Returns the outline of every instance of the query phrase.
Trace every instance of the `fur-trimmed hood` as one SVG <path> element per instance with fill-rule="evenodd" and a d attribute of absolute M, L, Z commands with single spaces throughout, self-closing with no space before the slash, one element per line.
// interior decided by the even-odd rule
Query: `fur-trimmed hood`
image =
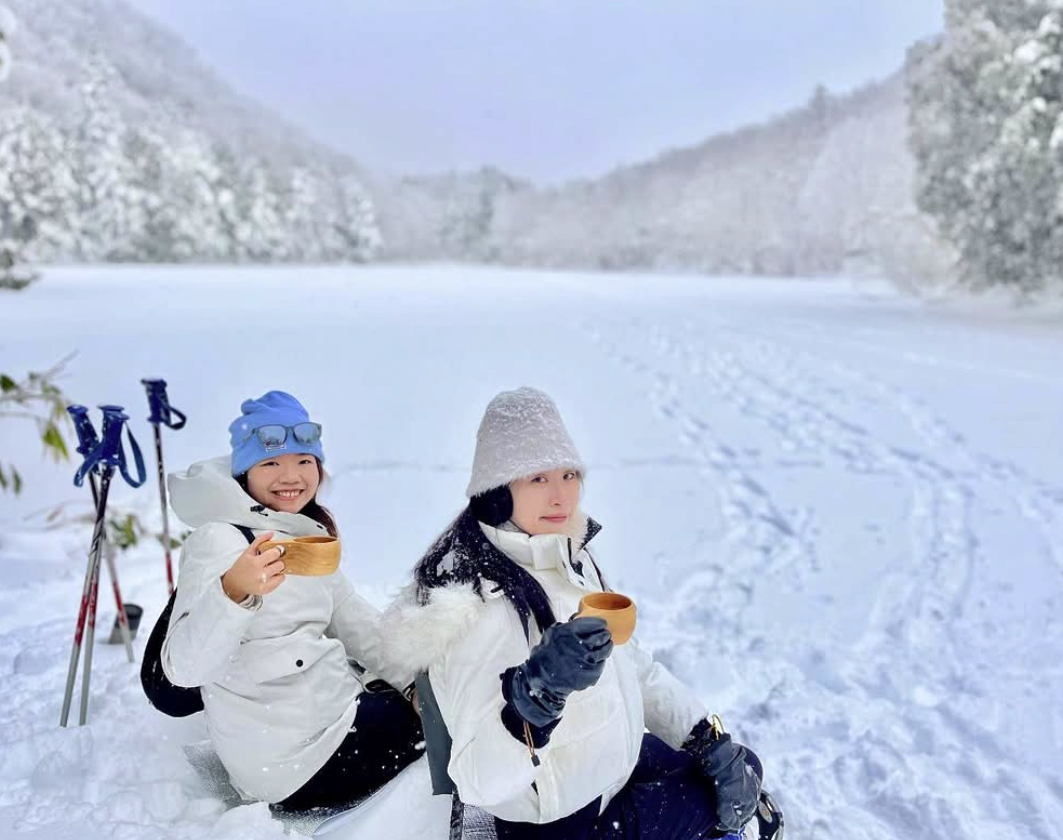
<path fill-rule="evenodd" d="M 486 586 L 483 597 L 476 593 L 472 583 L 453 583 L 433 589 L 427 602 L 421 603 L 417 583 L 409 583 L 384 611 L 380 619 L 380 634 L 383 657 L 395 668 L 400 668 L 408 675 L 404 678 L 407 683 L 435 662 L 439 661 L 456 639 L 460 638 L 476 621 L 486 606 L 487 600 L 502 597 L 500 592 L 493 592 Z"/>
<path fill-rule="evenodd" d="M 519 562 L 495 547 L 479 523 L 474 523 L 475 531 L 459 517 L 422 559 L 417 571 L 417 579 L 406 586 L 382 614 L 380 626 L 383 652 L 388 662 L 414 673 L 423 671 L 440 659 L 447 651 L 478 619 L 488 602 L 506 596 L 524 620 L 531 614 L 538 620 L 536 608 L 518 602 L 525 593 L 513 589 L 530 583 L 541 592 L 541 587 Z M 577 554 L 601 529 L 601 525 L 578 511 L 564 536 L 572 538 L 572 554 Z"/>

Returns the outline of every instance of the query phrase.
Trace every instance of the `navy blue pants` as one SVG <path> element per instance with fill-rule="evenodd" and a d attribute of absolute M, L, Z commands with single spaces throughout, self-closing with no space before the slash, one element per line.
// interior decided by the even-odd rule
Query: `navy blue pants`
<path fill-rule="evenodd" d="M 645 735 L 638 763 L 628 782 L 599 816 L 600 798 L 566 818 L 547 824 L 512 823 L 495 820 L 499 840 L 698 840 L 714 836 L 715 811 L 712 793 L 692 758 L 685 753 L 675 751 L 653 735 Z"/>
<path fill-rule="evenodd" d="M 302 788 L 272 808 L 288 811 L 348 805 L 364 798 L 392 779 L 403 769 L 423 754 L 423 735 L 419 717 L 403 696 L 393 689 L 375 693 L 365 692 L 360 696 L 353 729 L 320 770 Z"/>

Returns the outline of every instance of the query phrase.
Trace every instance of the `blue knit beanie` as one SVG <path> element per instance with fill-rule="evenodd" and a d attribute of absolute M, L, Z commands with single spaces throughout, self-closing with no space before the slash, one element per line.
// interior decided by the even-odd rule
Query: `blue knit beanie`
<path fill-rule="evenodd" d="M 286 454 L 311 454 L 324 464 L 323 448 L 320 439 L 310 444 L 299 443 L 290 430 L 282 447 L 267 450 L 252 431 L 263 426 L 274 424 L 289 427 L 309 421 L 309 416 L 306 410 L 296 398 L 286 392 L 270 391 L 259 398 L 246 400 L 241 406 L 241 415 L 229 425 L 230 440 L 232 449 L 231 472 L 234 477 L 242 475 L 258 462 Z"/>

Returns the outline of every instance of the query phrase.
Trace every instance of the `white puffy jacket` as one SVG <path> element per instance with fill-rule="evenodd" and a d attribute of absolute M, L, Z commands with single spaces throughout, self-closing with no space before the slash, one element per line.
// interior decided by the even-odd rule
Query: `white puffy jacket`
<path fill-rule="evenodd" d="M 636 765 L 645 728 L 677 750 L 696 722 L 707 714 L 699 700 L 633 640 L 613 651 L 596 686 L 570 695 L 560 722 L 546 746 L 537 750 L 540 766 L 533 766 L 527 745 L 513 737 L 501 721 L 502 699 L 500 676 L 506 669 L 524 662 L 540 637 L 533 620 L 530 645 L 516 611 L 503 595 L 486 582 L 483 600 L 468 586 L 452 585 L 433 590 L 428 605 L 419 605 L 412 585 L 384 613 L 382 632 L 389 659 L 428 673 L 443 717 L 453 741 L 449 771 L 461 799 L 508 821 L 546 823 L 568 816 L 601 795 L 603 808 L 624 785 Z M 480 525 L 486 537 L 508 557 L 526 568 L 543 587 L 559 621 L 575 613 L 582 595 L 603 588 L 585 549 L 570 559 L 567 535 L 537 535 Z"/>
<path fill-rule="evenodd" d="M 308 516 L 262 509 L 231 476 L 228 456 L 193 464 L 186 472 L 169 476 L 170 502 L 182 522 L 195 529 L 182 548 L 176 601 L 162 653 L 163 671 L 176 686 L 201 686 L 210 738 L 235 787 L 246 797 L 275 803 L 295 792 L 320 769 L 345 738 L 354 720 L 361 687 L 348 663 L 348 655 L 386 679 L 389 670 L 380 662 L 376 623 L 380 613 L 356 593 L 342 572 L 316 577 L 290 575 L 280 587 L 248 608 L 235 603 L 223 593 L 220 579 L 249 544 L 234 524 L 247 526 L 257 534 L 272 530 L 278 538 L 324 534 L 325 528 Z"/>

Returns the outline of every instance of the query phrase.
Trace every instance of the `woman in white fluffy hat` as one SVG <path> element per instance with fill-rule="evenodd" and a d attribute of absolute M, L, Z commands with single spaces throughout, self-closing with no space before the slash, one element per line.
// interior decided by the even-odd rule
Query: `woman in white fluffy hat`
<path fill-rule="evenodd" d="M 392 660 L 428 674 L 434 697 L 452 742 L 447 770 L 461 800 L 493 814 L 501 840 L 632 838 L 680 840 L 740 833 L 745 839 L 781 837 L 778 814 L 760 789 L 761 767 L 754 753 L 713 732 L 699 700 L 633 641 L 615 649 L 603 619 L 573 617 L 582 596 L 606 587 L 587 545 L 601 528 L 581 512 L 579 504 L 585 468 L 552 400 L 538 389 L 522 388 L 499 394 L 489 403 L 479 429 L 467 506 L 416 567 L 414 581 L 384 615 L 384 633 Z"/>

